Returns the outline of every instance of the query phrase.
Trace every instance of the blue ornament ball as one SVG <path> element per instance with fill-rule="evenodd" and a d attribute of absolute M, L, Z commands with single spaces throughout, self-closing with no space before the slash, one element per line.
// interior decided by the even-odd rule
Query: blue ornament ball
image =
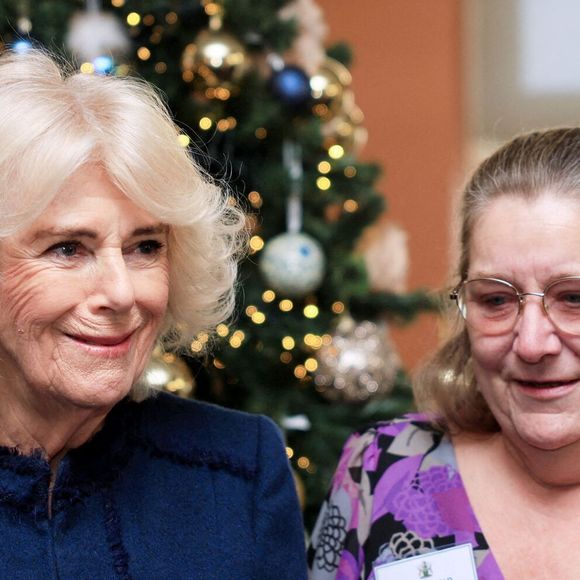
<path fill-rule="evenodd" d="M 325 259 L 323 251 L 319 243 L 310 236 L 303 233 L 284 233 L 273 238 L 267 243 L 260 260 L 260 270 L 267 284 L 275 290 L 289 297 L 302 297 L 316 290 L 321 284 L 325 270 Z"/>
<path fill-rule="evenodd" d="M 273 93 L 284 103 L 293 106 L 300 106 L 306 104 L 311 97 L 310 80 L 304 71 L 298 67 L 290 65 L 272 73 L 271 85 Z"/>
<path fill-rule="evenodd" d="M 107 55 L 97 56 L 92 62 L 94 67 L 95 73 L 102 75 L 108 75 L 114 73 L 115 69 L 115 63 L 112 57 Z"/>
<path fill-rule="evenodd" d="M 19 54 L 23 54 L 27 52 L 32 49 L 32 45 L 31 41 L 25 38 L 19 38 L 12 43 L 11 47 L 13 51 Z"/>

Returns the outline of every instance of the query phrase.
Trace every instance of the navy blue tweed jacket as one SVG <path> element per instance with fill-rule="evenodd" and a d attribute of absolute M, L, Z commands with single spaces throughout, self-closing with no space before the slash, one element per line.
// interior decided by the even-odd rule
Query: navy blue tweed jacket
<path fill-rule="evenodd" d="M 48 509 L 49 465 L 40 457 L 21 457 L 2 447 L 0 453 L 0 579 L 92 579 L 304 580 L 306 573 L 303 529 L 292 478 L 279 432 L 270 420 L 197 402 L 187 401 L 163 394 L 140 403 L 124 401 L 111 410 L 103 428 L 91 441 L 67 454 L 60 464 L 53 492 L 50 518 Z"/>

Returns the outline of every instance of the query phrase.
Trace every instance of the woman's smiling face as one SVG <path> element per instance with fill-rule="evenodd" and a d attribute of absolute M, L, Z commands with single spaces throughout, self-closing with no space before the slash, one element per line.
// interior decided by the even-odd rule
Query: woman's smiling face
<path fill-rule="evenodd" d="M 4 383 L 3 394 L 9 393 L 29 405 L 42 405 L 43 399 L 83 408 L 108 408 L 126 396 L 145 367 L 165 314 L 169 289 L 169 266 L 167 252 L 167 227 L 127 198 L 109 179 L 101 168 L 90 165 L 82 168 L 69 180 L 44 212 L 35 222 L 0 242 L 0 380 Z"/>
<path fill-rule="evenodd" d="M 476 382 L 504 433 L 517 447 L 528 446 L 541 449 L 556 449 L 580 441 L 580 336 L 567 335 L 556 328 L 544 312 L 540 296 L 528 296 L 513 329 L 502 334 L 491 336 L 468 327 Z M 492 200 L 475 223 L 469 249 L 470 263 L 468 278 L 495 277 L 511 282 L 523 292 L 542 292 L 548 283 L 558 278 L 580 274 L 580 204 L 572 199 L 547 193 L 532 200 L 506 195 Z"/>

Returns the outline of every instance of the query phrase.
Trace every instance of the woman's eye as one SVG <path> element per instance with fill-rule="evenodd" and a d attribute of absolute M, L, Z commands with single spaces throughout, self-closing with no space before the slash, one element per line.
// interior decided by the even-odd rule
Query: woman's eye
<path fill-rule="evenodd" d="M 161 242 L 157 240 L 145 240 L 141 242 L 140 241 L 137 247 L 137 251 L 142 254 L 149 255 L 158 253 L 163 246 Z"/>
<path fill-rule="evenodd" d="M 493 307 L 502 306 L 508 301 L 505 296 L 501 295 L 492 295 L 482 298 L 481 302 L 487 306 Z"/>
<path fill-rule="evenodd" d="M 60 242 L 51 246 L 47 251 L 60 257 L 67 258 L 75 257 L 79 251 L 80 243 L 72 241 L 73 242 Z"/>

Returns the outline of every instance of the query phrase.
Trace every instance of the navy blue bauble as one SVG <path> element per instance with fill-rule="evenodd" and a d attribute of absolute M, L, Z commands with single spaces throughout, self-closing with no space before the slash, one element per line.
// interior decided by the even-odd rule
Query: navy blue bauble
<path fill-rule="evenodd" d="M 303 70 L 298 67 L 290 65 L 274 72 L 271 81 L 272 92 L 284 103 L 293 106 L 300 106 L 305 104 L 310 99 L 311 94 L 309 78 Z"/>

